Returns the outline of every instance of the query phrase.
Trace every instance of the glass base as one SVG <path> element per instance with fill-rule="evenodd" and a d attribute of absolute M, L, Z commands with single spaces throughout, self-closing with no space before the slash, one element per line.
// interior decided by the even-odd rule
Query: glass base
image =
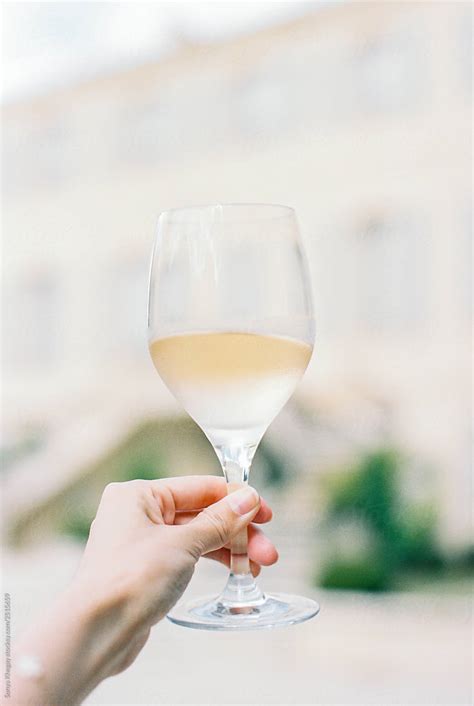
<path fill-rule="evenodd" d="M 279 593 L 263 596 L 259 604 L 251 606 L 230 606 L 223 603 L 219 597 L 209 596 L 176 606 L 167 617 L 171 622 L 190 628 L 209 630 L 248 630 L 267 629 L 299 623 L 307 620 L 317 615 L 320 609 L 319 605 L 316 601 L 300 596 Z"/>

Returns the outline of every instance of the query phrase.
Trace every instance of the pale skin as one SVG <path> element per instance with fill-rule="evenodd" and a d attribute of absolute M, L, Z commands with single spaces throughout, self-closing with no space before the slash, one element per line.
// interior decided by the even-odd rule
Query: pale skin
<path fill-rule="evenodd" d="M 229 565 L 229 540 L 245 527 L 249 527 L 249 551 L 252 573 L 258 574 L 262 566 L 274 564 L 278 557 L 276 549 L 256 525 L 271 520 L 272 511 L 253 488 L 242 489 L 228 495 L 224 479 L 212 476 L 192 476 L 150 481 L 136 481 L 109 484 L 104 491 L 77 574 L 72 583 L 46 614 L 19 641 L 13 652 L 11 680 L 11 696 L 3 702 L 15 706 L 72 706 L 78 704 L 104 679 L 122 671 L 131 665 L 147 641 L 152 627 L 163 618 L 180 597 L 190 580 L 199 557 L 209 557 Z M 35 659 L 41 672 L 32 677 L 25 676 L 20 669 L 26 659 Z"/>

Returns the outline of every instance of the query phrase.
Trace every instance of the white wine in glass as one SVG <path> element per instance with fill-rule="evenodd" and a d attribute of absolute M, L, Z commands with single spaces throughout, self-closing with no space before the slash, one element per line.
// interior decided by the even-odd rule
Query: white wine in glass
<path fill-rule="evenodd" d="M 247 444 L 262 436 L 271 421 L 289 398 L 307 366 L 313 350 L 308 344 L 287 338 L 247 333 L 221 332 L 215 333 L 198 333 L 172 336 L 155 340 L 151 343 L 150 350 L 153 361 L 164 382 L 187 411 L 205 431 L 214 446 L 223 446 L 227 443 Z"/>
<path fill-rule="evenodd" d="M 294 210 L 283 206 L 242 204 L 218 205 L 169 210 L 161 214 L 152 261 L 149 298 L 149 333 L 150 351 L 155 367 L 170 390 L 208 437 L 218 456 L 231 492 L 248 481 L 250 466 L 257 446 L 268 426 L 292 394 L 311 358 L 314 339 L 314 325 L 308 273 L 302 250 Z M 266 595 L 260 590 L 250 572 L 247 550 L 247 529 L 232 541 L 230 575 L 226 586 L 220 595 L 177 606 L 168 617 L 174 622 L 191 627 L 215 630 L 256 629 L 300 622 L 316 615 L 319 609 L 317 603 L 309 599 L 284 594 Z"/>

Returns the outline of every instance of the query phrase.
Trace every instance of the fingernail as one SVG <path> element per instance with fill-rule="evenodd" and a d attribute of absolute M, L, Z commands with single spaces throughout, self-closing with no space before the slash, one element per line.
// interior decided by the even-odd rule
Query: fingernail
<path fill-rule="evenodd" d="M 252 511 L 258 504 L 260 499 L 256 490 L 249 486 L 231 493 L 227 496 L 227 500 L 230 506 L 235 513 L 242 516 Z"/>

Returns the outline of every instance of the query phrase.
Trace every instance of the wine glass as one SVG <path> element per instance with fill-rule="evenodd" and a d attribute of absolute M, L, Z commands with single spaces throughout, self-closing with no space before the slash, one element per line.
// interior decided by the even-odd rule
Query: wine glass
<path fill-rule="evenodd" d="M 220 461 L 230 493 L 248 481 L 251 463 L 258 445 L 268 426 L 290 397 L 310 361 L 314 340 L 314 324 L 309 276 L 294 210 L 285 206 L 260 204 L 217 204 L 164 211 L 160 216 L 150 275 L 148 319 L 149 348 L 154 365 L 169 389 L 206 434 Z M 226 586 L 218 597 L 207 597 L 175 607 L 168 617 L 173 622 L 190 627 L 212 630 L 235 630 L 265 628 L 301 622 L 317 614 L 319 607 L 315 600 L 284 594 L 265 595 L 250 573 L 246 529 L 232 540 L 230 572 Z"/>

